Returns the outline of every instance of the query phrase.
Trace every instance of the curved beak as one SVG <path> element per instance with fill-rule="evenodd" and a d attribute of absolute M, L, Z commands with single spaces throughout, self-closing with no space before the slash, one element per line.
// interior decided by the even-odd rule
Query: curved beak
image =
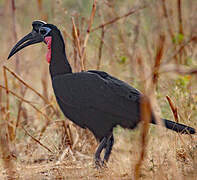
<path fill-rule="evenodd" d="M 32 30 L 32 32 L 23 37 L 20 41 L 17 42 L 17 43 L 12 49 L 8 57 L 8 59 L 14 55 L 16 53 L 22 49 L 30 45 L 38 43 L 45 41 L 44 40 L 43 36 L 42 36 L 34 30 Z"/>

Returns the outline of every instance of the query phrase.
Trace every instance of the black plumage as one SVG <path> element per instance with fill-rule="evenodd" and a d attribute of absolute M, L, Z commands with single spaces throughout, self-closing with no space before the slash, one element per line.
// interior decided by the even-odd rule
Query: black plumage
<path fill-rule="evenodd" d="M 48 42 L 46 41 L 46 37 L 51 37 L 52 40 L 50 46 L 51 52 L 50 63 L 49 67 L 52 81 L 52 84 L 57 101 L 62 111 L 66 117 L 82 128 L 88 128 L 100 142 L 100 144 L 95 154 L 95 161 L 97 165 L 99 165 L 108 160 L 111 152 L 114 141 L 113 134 L 113 128 L 118 125 L 119 125 L 125 128 L 131 129 L 135 128 L 140 121 L 140 116 L 142 115 L 140 112 L 140 101 L 142 94 L 136 89 L 124 82 L 102 71 L 91 70 L 84 72 L 72 73 L 72 69 L 66 57 L 64 41 L 60 31 L 56 26 L 38 21 L 34 21 L 33 26 L 32 35 L 25 36 L 12 50 L 9 56 L 10 57 L 25 46 L 36 43 L 35 39 L 40 42 L 44 41 L 49 46 Z M 166 127 L 175 131 L 182 133 L 188 133 L 192 134 L 195 133 L 195 129 L 187 126 L 164 119 L 162 119 Z M 103 160 L 100 159 L 100 154 L 104 148 L 105 152 Z M 152 115 L 151 123 L 155 124 L 154 116 Z M 29 41 L 27 45 L 22 44 L 29 38 Z"/>

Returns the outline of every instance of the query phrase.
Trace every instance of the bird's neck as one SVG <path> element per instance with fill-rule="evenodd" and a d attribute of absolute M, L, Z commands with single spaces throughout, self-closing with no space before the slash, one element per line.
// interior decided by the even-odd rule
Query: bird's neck
<path fill-rule="evenodd" d="M 52 55 L 52 57 L 51 62 L 49 67 L 51 76 L 54 77 L 54 76 L 63 74 L 72 73 L 72 70 L 70 65 L 67 59 L 66 54 L 54 54 L 56 55 Z"/>
<path fill-rule="evenodd" d="M 51 50 L 51 60 L 49 68 L 50 70 L 51 77 L 55 77 L 54 76 L 63 74 L 72 73 L 72 69 L 70 65 L 66 56 L 64 42 L 62 37 L 60 38 L 56 38 L 52 39 Z"/>

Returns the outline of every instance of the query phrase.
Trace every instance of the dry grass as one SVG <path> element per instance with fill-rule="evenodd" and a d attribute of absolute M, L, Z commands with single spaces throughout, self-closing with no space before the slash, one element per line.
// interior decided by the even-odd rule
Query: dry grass
<path fill-rule="evenodd" d="M 36 19 L 42 19 L 57 25 L 61 30 L 64 36 L 68 58 L 75 72 L 86 69 L 98 69 L 103 70 L 131 84 L 146 94 L 157 116 L 178 121 L 196 128 L 196 119 L 197 87 L 196 83 L 197 65 L 196 61 L 197 55 L 196 43 L 197 39 L 197 3 L 193 0 L 179 0 L 169 1 L 165 0 L 151 1 L 117 1 L 104 0 L 100 1 L 65 1 L 61 0 L 55 1 L 46 1 L 42 0 L 25 2 L 25 0 L 15 1 L 6 1 L 0 0 L 0 19 L 1 23 L 0 32 L 1 47 L 0 54 L 0 125 L 1 129 L 0 148 L 0 179 L 47 179 L 152 179 L 195 180 L 197 176 L 197 140 L 196 136 L 179 135 L 160 126 L 150 126 L 146 123 L 141 124 L 134 131 L 125 130 L 119 127 L 114 129 L 115 143 L 107 169 L 95 170 L 93 163 L 93 157 L 97 143 L 90 131 L 81 129 L 66 119 L 61 113 L 56 102 L 51 86 L 47 64 L 44 60 L 45 49 L 44 45 L 31 46 L 22 51 L 10 61 L 6 60 L 10 50 L 17 40 L 31 30 L 31 22 Z M 147 116 L 149 103 L 145 103 L 144 111 Z M 149 122 L 147 117 L 143 122 Z M 166 100 L 167 96 L 170 106 Z"/>

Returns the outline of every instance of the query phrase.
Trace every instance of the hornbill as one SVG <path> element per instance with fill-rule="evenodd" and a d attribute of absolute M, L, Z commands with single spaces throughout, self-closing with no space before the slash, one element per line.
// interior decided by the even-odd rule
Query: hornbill
<path fill-rule="evenodd" d="M 140 121 L 140 100 L 143 95 L 136 89 L 124 82 L 102 71 L 92 70 L 81 72 L 73 73 L 65 52 L 65 46 L 63 38 L 59 29 L 55 25 L 46 23 L 42 21 L 33 21 L 32 25 L 34 30 L 24 37 L 14 46 L 9 55 L 8 59 L 21 49 L 25 47 L 36 43 L 43 42 L 47 45 L 48 49 L 46 58 L 49 64 L 49 68 L 54 92 L 58 103 L 65 116 L 73 122 L 82 128 L 88 128 L 100 143 L 97 149 L 94 157 L 96 166 L 100 166 L 108 161 L 114 143 L 113 128 L 119 125 L 125 128 L 131 129 L 135 128 Z M 191 127 L 168 120 L 162 119 L 163 123 L 165 127 L 180 133 L 189 134 L 195 134 L 195 129 Z M 156 124 L 155 118 L 152 112 L 150 123 Z M 105 152 L 102 160 L 100 154 L 105 148 Z"/>

